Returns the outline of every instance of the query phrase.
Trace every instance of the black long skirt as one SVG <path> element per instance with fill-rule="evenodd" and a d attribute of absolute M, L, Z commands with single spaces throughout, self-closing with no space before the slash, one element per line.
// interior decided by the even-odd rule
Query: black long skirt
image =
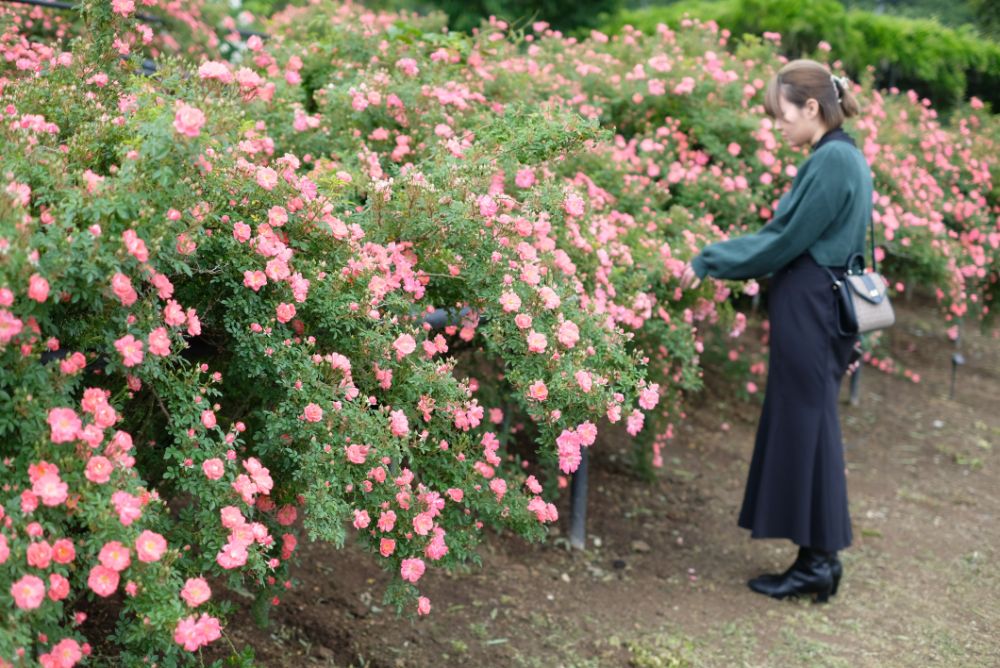
<path fill-rule="evenodd" d="M 830 276 L 807 252 L 774 275 L 769 292 L 770 352 L 765 397 L 738 525 L 751 531 L 752 538 L 787 538 L 801 546 L 833 551 L 850 546 L 852 535 L 848 506 L 843 445 L 838 412 L 839 389 L 857 336 L 841 337 L 836 328 L 836 304 Z"/>

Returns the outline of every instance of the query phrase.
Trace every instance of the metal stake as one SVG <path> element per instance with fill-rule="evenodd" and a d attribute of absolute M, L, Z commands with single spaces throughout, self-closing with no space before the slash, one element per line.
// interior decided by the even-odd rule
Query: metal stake
<path fill-rule="evenodd" d="M 965 359 L 961 352 L 961 321 L 957 323 L 958 331 L 955 341 L 955 351 L 952 356 L 952 369 L 949 395 L 949 399 L 954 400 L 956 387 L 957 373 L 959 367 L 965 365 Z"/>
<path fill-rule="evenodd" d="M 956 382 L 958 368 L 966 363 L 964 357 L 960 352 L 955 352 L 952 356 L 952 368 L 950 390 L 949 395 L 949 399 L 954 400 L 955 396 Z"/>
<path fill-rule="evenodd" d="M 858 366 L 851 374 L 850 383 L 850 404 L 853 406 L 858 406 L 860 402 L 859 395 L 861 370 L 862 372 L 862 366 Z"/>
<path fill-rule="evenodd" d="M 577 470 L 573 475 L 571 483 L 571 513 L 570 546 L 576 549 L 584 549 L 586 545 L 586 511 L 588 488 L 588 472 L 589 448 L 583 447 L 581 451 L 581 461 Z"/>

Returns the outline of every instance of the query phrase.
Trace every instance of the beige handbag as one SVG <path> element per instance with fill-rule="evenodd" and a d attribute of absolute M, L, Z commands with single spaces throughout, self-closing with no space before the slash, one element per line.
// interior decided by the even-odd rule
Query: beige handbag
<path fill-rule="evenodd" d="M 838 323 L 839 333 L 843 336 L 861 334 L 890 327 L 895 321 L 895 314 L 887 292 L 888 284 L 885 278 L 877 272 L 877 265 L 875 257 L 874 223 L 872 220 L 871 232 L 872 272 L 864 272 L 864 259 L 862 254 L 855 254 L 848 260 L 847 273 L 843 278 L 837 278 L 833 272 L 829 272 L 834 281 L 832 287 L 837 297 Z M 856 265 L 860 265 L 860 269 L 854 270 Z"/>

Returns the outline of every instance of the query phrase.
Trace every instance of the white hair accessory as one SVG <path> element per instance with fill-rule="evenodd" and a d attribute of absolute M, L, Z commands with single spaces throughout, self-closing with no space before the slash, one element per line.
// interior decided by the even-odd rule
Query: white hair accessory
<path fill-rule="evenodd" d="M 849 90 L 850 85 L 850 81 L 846 76 L 842 77 L 838 77 L 832 74 L 830 76 L 831 82 L 837 95 L 838 102 L 842 102 L 842 92 Z"/>

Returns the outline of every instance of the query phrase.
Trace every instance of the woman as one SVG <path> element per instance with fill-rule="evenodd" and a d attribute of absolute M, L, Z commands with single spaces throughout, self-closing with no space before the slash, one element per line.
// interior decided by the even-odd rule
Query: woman
<path fill-rule="evenodd" d="M 793 146 L 811 146 L 811 155 L 799 168 L 790 191 L 780 201 L 773 219 L 756 233 L 709 245 L 686 267 L 681 280 L 682 287 L 695 287 L 702 278 L 746 279 L 773 274 L 769 295 L 770 353 L 767 388 L 738 524 L 757 538 L 788 538 L 800 546 L 797 559 L 785 573 L 759 576 L 748 582 L 751 590 L 777 598 L 809 594 L 824 602 L 836 591 L 843 570 L 836 551 L 850 546 L 852 537 L 847 498 L 844 458 L 837 405 L 841 380 L 852 359 L 856 338 L 839 336 L 831 273 L 842 276 L 851 255 L 862 252 L 872 209 L 871 169 L 849 135 L 841 129 L 844 119 L 860 111 L 846 79 L 834 77 L 823 65 L 811 60 L 796 60 L 783 67 L 767 86 L 764 107 L 785 139 Z"/>

